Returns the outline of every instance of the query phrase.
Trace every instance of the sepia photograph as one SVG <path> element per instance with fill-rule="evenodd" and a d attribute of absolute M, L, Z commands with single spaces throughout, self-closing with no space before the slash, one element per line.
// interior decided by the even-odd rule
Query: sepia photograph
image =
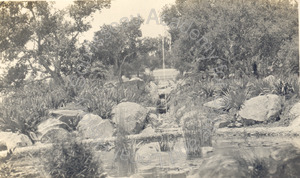
<path fill-rule="evenodd" d="M 0 1 L 0 178 L 270 178 L 300 178 L 300 87 L 299 28 L 300 6 L 298 0 L 78 0 L 13 1 L 13 0 Z"/>

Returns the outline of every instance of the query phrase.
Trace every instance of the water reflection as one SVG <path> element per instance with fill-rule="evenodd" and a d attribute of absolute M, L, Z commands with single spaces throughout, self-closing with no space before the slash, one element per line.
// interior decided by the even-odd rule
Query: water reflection
<path fill-rule="evenodd" d="M 249 140 L 246 143 L 241 140 L 220 141 L 215 144 L 215 151 L 210 155 L 194 162 L 198 163 L 196 168 L 190 173 L 188 177 L 204 177 L 202 178 L 211 177 L 256 177 L 279 177 L 277 178 L 286 177 L 299 177 L 300 173 L 300 166 L 299 162 L 300 158 L 300 149 L 294 145 L 299 145 L 299 139 L 292 139 L 288 140 L 286 139 L 264 138 L 256 138 Z"/>
<path fill-rule="evenodd" d="M 201 177 L 205 178 L 232 177 L 264 177 L 280 178 L 299 177 L 300 173 L 300 139 L 298 138 L 291 139 L 285 138 L 266 137 L 264 138 L 255 138 L 239 139 L 233 138 L 229 139 L 220 138 L 214 139 L 211 149 L 208 147 L 202 149 L 202 157 L 188 159 L 185 143 L 184 143 L 183 139 L 178 139 L 172 151 L 164 152 L 160 152 L 154 149 L 147 149 L 147 152 L 141 152 L 136 155 L 134 162 L 136 166 L 135 174 L 145 177 L 187 177 L 196 178 Z M 116 170 L 108 170 L 108 172 L 112 172 Z M 159 143 L 150 143 L 154 145 Z M 125 163 L 120 163 L 124 165 Z"/>

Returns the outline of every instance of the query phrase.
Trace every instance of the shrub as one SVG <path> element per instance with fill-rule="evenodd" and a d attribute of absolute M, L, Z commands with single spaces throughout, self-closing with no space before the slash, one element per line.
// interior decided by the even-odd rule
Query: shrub
<path fill-rule="evenodd" d="M 2 103 L 0 106 L 0 130 L 4 131 L 19 132 L 29 136 L 32 140 L 30 132 L 36 132 L 38 124 L 46 119 L 49 109 L 56 108 L 62 105 L 69 100 L 66 94 L 63 89 L 50 83 L 48 86 L 43 83 L 33 83 L 33 84 L 26 86 L 22 89 L 18 89 L 13 91 L 7 94 L 8 96 L 4 98 Z"/>
<path fill-rule="evenodd" d="M 5 103 L 1 108 L 0 125 L 0 129 L 3 131 L 15 132 L 19 132 L 28 136 L 33 142 L 34 138 L 31 138 L 31 132 L 36 132 L 38 124 L 45 119 L 46 112 L 46 108 L 42 107 L 30 108 L 30 106 L 26 107 L 26 105 L 17 105 L 16 102 L 12 101 L 7 102 L 7 99 Z"/>
<path fill-rule="evenodd" d="M 204 96 L 207 98 L 212 97 L 216 94 L 216 86 L 213 82 L 209 81 L 211 82 L 202 82 L 201 85 L 202 85 L 201 88 L 202 91 Z"/>
<path fill-rule="evenodd" d="M 150 97 L 145 89 L 145 85 L 143 82 L 139 83 L 117 84 L 109 83 L 103 84 L 102 81 L 92 80 L 87 80 L 81 91 L 78 95 L 75 100 L 80 104 L 87 107 L 88 111 L 98 115 L 104 119 L 108 119 L 112 117 L 112 113 L 111 112 L 113 107 L 121 102 L 125 102 L 125 101 L 138 103 L 144 105 L 151 106 L 155 105 L 151 101 Z"/>
<path fill-rule="evenodd" d="M 286 99 L 289 99 L 293 97 L 299 97 L 299 89 L 298 76 L 290 76 L 289 78 L 283 79 L 279 79 L 275 84 L 274 83 L 275 87 L 274 93 L 278 95 L 285 96 Z"/>
<path fill-rule="evenodd" d="M 275 93 L 278 95 L 285 96 L 293 93 L 294 91 L 291 84 L 289 82 L 285 82 L 281 80 L 279 80 L 275 85 Z"/>
<path fill-rule="evenodd" d="M 184 122 L 183 128 L 184 136 L 185 143 L 188 156 L 190 156 L 197 157 L 202 156 L 202 152 L 201 147 L 208 146 L 212 146 L 212 137 L 213 125 L 211 121 L 207 119 L 198 117 L 189 117 L 191 118 L 187 118 Z"/>
<path fill-rule="evenodd" d="M 230 109 L 234 109 L 239 110 L 242 106 L 249 96 L 248 90 L 246 89 L 241 89 L 237 91 L 233 90 L 231 90 L 226 93 L 225 94 L 224 98 L 225 104 L 225 110 L 229 111 Z"/>
<path fill-rule="evenodd" d="M 145 83 L 148 83 L 152 81 L 156 81 L 155 80 L 154 76 L 145 74 L 142 76 L 143 81 L 145 81 Z"/>
<path fill-rule="evenodd" d="M 257 96 L 262 95 L 273 93 L 274 89 L 274 86 L 272 82 L 271 84 L 271 82 L 260 79 L 257 80 L 255 80 L 252 84 L 251 82 L 250 91 L 250 95 L 253 97 Z"/>
<path fill-rule="evenodd" d="M 54 108 L 58 108 L 63 106 L 67 103 L 71 102 L 72 100 L 73 99 L 71 93 L 70 95 L 70 90 L 64 86 L 57 85 L 53 80 L 50 80 L 49 84 L 45 83 L 43 87 L 39 90 L 44 94 L 45 97 L 44 97 L 46 105 L 46 107 L 50 109 Z M 46 89 L 43 89 L 44 88 Z"/>
<path fill-rule="evenodd" d="M 130 175 L 135 173 L 137 168 L 136 166 L 135 159 L 138 143 L 137 145 L 135 141 L 131 142 L 130 141 L 127 137 L 128 134 L 123 127 L 125 123 L 119 123 L 117 130 L 117 138 L 115 142 L 115 146 L 114 163 L 117 168 L 118 172 L 118 176 L 130 176 Z"/>
<path fill-rule="evenodd" d="M 42 154 L 42 163 L 45 170 L 51 177 L 92 177 L 100 177 L 103 172 L 100 161 L 95 159 L 94 155 L 92 150 L 85 145 L 79 141 L 76 141 L 74 137 L 69 137 L 68 139 L 54 143 L 52 148 L 50 151 L 48 150 Z"/>
<path fill-rule="evenodd" d="M 218 84 L 218 92 L 220 96 L 224 96 L 225 94 L 229 92 L 230 88 L 230 81 L 226 80 L 228 81 L 223 82 Z"/>
<path fill-rule="evenodd" d="M 233 89 L 246 89 L 248 87 L 251 80 L 251 78 L 249 77 L 243 77 L 245 78 L 235 79 L 232 81 L 232 85 L 231 85 Z"/>
<path fill-rule="evenodd" d="M 269 162 L 270 161 L 261 157 L 256 156 L 254 152 L 254 150 L 250 149 L 252 150 L 242 152 L 238 152 L 232 153 L 232 157 L 241 167 L 239 168 L 247 168 L 242 170 L 241 171 L 240 173 L 244 174 L 244 176 L 251 178 L 257 178 L 272 177 L 270 174 L 270 167 L 268 166 Z M 251 154 L 255 156 L 249 156 L 249 154 Z"/>
<path fill-rule="evenodd" d="M 87 107 L 88 111 L 98 115 L 104 119 L 106 119 L 111 118 L 112 114 L 111 112 L 113 107 L 117 103 L 114 101 L 115 95 L 114 88 L 106 87 L 104 86 L 100 83 L 95 83 L 96 81 L 88 83 L 83 87 L 85 87 L 76 99 L 78 103 L 79 103 L 84 106 Z"/>
<path fill-rule="evenodd" d="M 158 143 L 159 143 L 160 149 L 160 151 L 164 152 L 171 151 L 174 149 L 174 146 L 177 140 L 174 137 L 174 135 L 163 134 L 161 138 Z"/>
<path fill-rule="evenodd" d="M 269 176 L 269 171 L 267 162 L 264 161 L 264 160 L 257 158 L 255 158 L 252 164 L 252 168 L 253 168 L 251 172 L 250 170 L 250 174 L 252 178 L 262 178 L 267 176 L 268 174 Z"/>
<path fill-rule="evenodd" d="M 177 124 L 178 123 L 179 123 L 181 118 L 184 113 L 195 110 L 199 110 L 199 107 L 209 100 L 211 99 L 206 97 L 214 96 L 217 92 L 217 87 L 213 85 L 213 82 L 207 85 L 206 86 L 204 82 L 196 82 L 192 84 L 191 84 L 187 82 L 183 85 L 176 88 L 170 95 L 171 95 L 170 100 L 170 105 L 169 103 L 171 113 L 176 117 Z M 202 88 L 206 88 L 212 92 L 207 91 L 207 95 L 203 92 Z"/>
<path fill-rule="evenodd" d="M 14 165 L 10 161 L 6 160 L 3 161 L 3 163 L 1 159 L 0 166 L 0 177 L 13 177 L 16 172 Z"/>
<path fill-rule="evenodd" d="M 247 79 L 240 79 L 231 81 L 230 87 L 226 90 L 228 91 L 224 93 L 225 107 L 226 105 L 225 110 L 229 111 L 231 109 L 235 109 L 239 110 L 247 99 L 250 97 L 249 90 L 249 78 L 245 78 Z"/>
<path fill-rule="evenodd" d="M 145 82 L 140 81 L 136 81 L 134 82 L 130 82 L 122 83 L 117 89 L 118 94 L 119 98 L 118 100 L 119 102 L 124 101 L 133 102 L 141 104 L 145 106 L 155 106 L 155 103 L 152 102 L 149 92 L 145 90 L 147 83 Z"/>

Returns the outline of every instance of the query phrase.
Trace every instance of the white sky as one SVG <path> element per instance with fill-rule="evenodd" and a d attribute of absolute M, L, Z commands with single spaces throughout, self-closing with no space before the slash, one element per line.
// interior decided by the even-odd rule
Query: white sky
<path fill-rule="evenodd" d="M 93 38 L 94 32 L 98 31 L 103 24 L 110 24 L 114 22 L 119 24 L 120 19 L 124 17 L 131 19 L 131 17 L 135 17 L 139 15 L 145 20 L 141 28 L 143 37 L 155 37 L 159 35 L 167 36 L 167 31 L 166 33 L 167 28 L 160 24 L 157 24 L 155 20 L 150 20 L 147 25 L 146 22 L 151 12 L 155 11 L 160 21 L 159 15 L 165 5 L 175 4 L 175 0 L 112 0 L 111 5 L 109 9 L 104 9 L 99 13 L 94 13 L 94 19 L 91 23 L 92 27 L 89 31 L 85 33 L 80 36 L 80 41 L 87 40 L 92 40 Z M 68 6 L 73 1 L 69 0 L 57 0 L 55 7 L 60 9 Z M 7 64 L 3 64 L 0 60 L 0 75 L 4 73 L 4 69 Z M 152 19 L 155 15 L 152 13 Z"/>
<path fill-rule="evenodd" d="M 104 24 L 110 24 L 114 22 L 119 24 L 120 19 L 124 17 L 130 18 L 139 15 L 145 20 L 141 28 L 143 37 L 155 37 L 159 35 L 166 35 L 166 27 L 160 24 L 157 24 L 155 20 L 150 20 L 148 24 L 145 24 L 150 14 L 153 19 L 154 15 L 150 13 L 155 11 L 158 17 L 161 12 L 163 7 L 166 5 L 174 4 L 176 0 L 112 0 L 110 9 L 104 9 L 99 13 L 94 14 L 94 19 L 92 23 L 92 29 L 85 33 L 80 37 L 80 41 L 85 39 L 92 40 L 95 31 L 98 31 L 100 26 Z M 67 6 L 71 1 L 56 1 L 57 7 L 62 8 Z"/>

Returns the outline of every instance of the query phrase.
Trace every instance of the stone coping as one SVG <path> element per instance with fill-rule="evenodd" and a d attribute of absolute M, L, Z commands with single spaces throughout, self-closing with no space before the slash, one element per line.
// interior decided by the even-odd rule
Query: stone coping
<path fill-rule="evenodd" d="M 292 137 L 296 137 L 300 136 L 300 127 L 275 127 L 271 128 L 263 127 L 258 127 L 256 128 L 225 128 L 217 129 L 213 136 L 222 137 L 241 137 L 245 136 L 251 137 L 255 136 L 272 137 L 285 137 L 287 136 Z M 183 133 L 181 129 L 177 129 L 179 130 L 170 131 L 162 133 L 158 133 L 150 135 L 143 135 L 139 134 L 135 135 L 129 135 L 127 139 L 133 140 L 149 142 L 159 141 L 163 135 L 170 135 L 174 138 L 182 137 Z M 26 152 L 32 153 L 36 152 L 42 149 L 50 149 L 52 145 L 51 143 L 47 143 L 43 144 L 41 143 L 37 143 L 31 146 L 23 147 L 16 148 L 13 153 L 17 155 L 24 153 L 28 153 Z M 86 139 L 81 141 L 84 143 L 90 145 L 96 146 L 100 144 L 109 143 L 113 143 L 116 139 L 116 137 L 109 137 L 111 138 L 99 139 Z M 0 151 L 0 158 L 5 157 L 8 151 Z"/>

